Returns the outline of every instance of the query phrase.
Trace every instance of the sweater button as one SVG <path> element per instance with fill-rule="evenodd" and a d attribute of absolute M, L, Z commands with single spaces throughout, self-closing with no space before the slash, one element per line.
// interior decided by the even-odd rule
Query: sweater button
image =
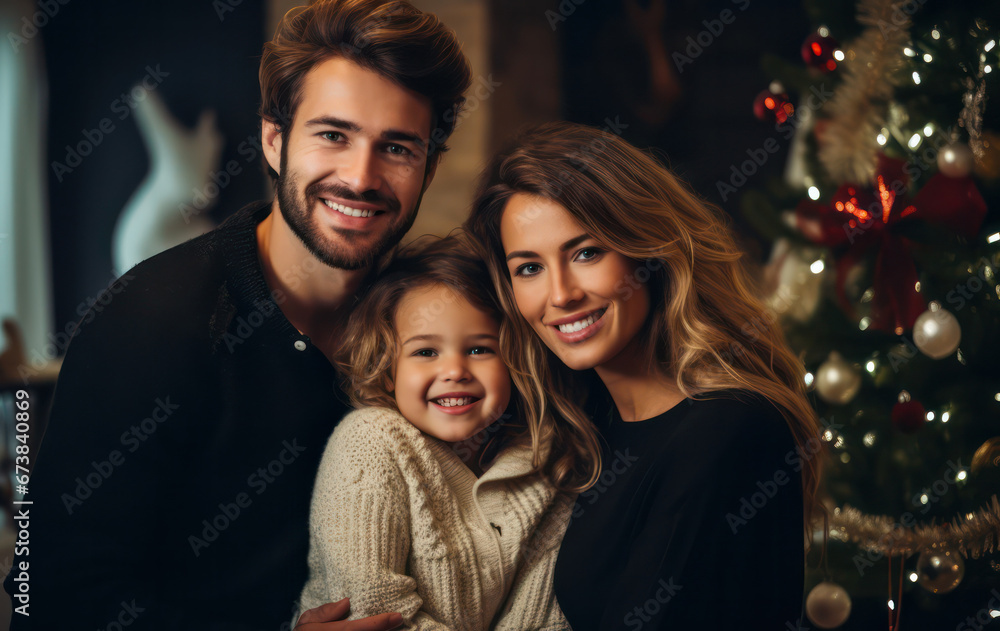
<path fill-rule="evenodd" d="M 296 349 L 300 351 L 305 351 L 307 347 L 307 344 L 302 340 L 296 340 L 293 345 L 295 349 Z"/>

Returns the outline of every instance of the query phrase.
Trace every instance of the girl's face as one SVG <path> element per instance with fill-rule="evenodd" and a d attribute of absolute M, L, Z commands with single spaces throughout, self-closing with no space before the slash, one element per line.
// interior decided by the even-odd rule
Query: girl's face
<path fill-rule="evenodd" d="M 499 323 L 448 287 L 434 285 L 409 291 L 401 300 L 394 317 L 398 341 L 397 356 L 392 375 L 395 399 L 400 413 L 411 423 L 425 433 L 447 442 L 458 442 L 470 438 L 499 419 L 507 407 L 511 392 L 511 378 L 499 352 Z"/>
<path fill-rule="evenodd" d="M 516 193 L 508 202 L 501 218 L 501 235 L 514 295 L 520 313 L 550 350 L 572 369 L 579 370 L 614 366 L 621 361 L 624 368 L 636 355 L 634 342 L 650 311 L 649 289 L 638 278 L 648 279 L 648 275 L 637 275 L 637 262 L 602 245 L 587 233 L 565 208 L 556 202 L 538 196 Z"/>

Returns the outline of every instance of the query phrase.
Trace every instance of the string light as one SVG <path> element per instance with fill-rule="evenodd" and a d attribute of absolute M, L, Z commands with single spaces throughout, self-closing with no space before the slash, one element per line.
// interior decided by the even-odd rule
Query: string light
<path fill-rule="evenodd" d="M 903 51 L 906 56 L 911 57 L 915 56 L 917 54 L 911 48 L 907 47 Z"/>
<path fill-rule="evenodd" d="M 996 43 L 996 41 L 995 40 L 991 40 L 985 45 L 984 50 L 987 52 L 991 51 L 994 47 Z"/>
<path fill-rule="evenodd" d="M 924 126 L 923 130 L 923 134 L 928 137 L 929 137 L 933 134 L 934 130 L 933 126 L 929 123 Z"/>
<path fill-rule="evenodd" d="M 863 331 L 867 329 L 870 325 L 870 318 L 866 316 L 861 319 L 859 323 L 859 329 Z"/>
<path fill-rule="evenodd" d="M 866 364 L 866 370 L 870 373 L 874 373 L 876 370 L 877 365 L 876 365 L 875 361 L 871 360 L 869 360 Z"/>
<path fill-rule="evenodd" d="M 810 271 L 815 274 L 820 274 L 824 269 L 824 264 L 822 260 L 815 260 L 810 266 Z"/>
<path fill-rule="evenodd" d="M 941 418 L 941 422 L 943 423 L 947 423 L 950 418 L 950 413 L 948 412 L 943 412 Z"/>
<path fill-rule="evenodd" d="M 920 84 L 921 80 L 918 72 L 914 71 L 912 74 L 912 77 L 915 84 L 918 85 Z"/>
<path fill-rule="evenodd" d="M 990 65 L 986 65 L 984 68 L 984 73 L 988 74 L 992 72 L 992 68 Z"/>
<path fill-rule="evenodd" d="M 863 437 L 863 444 L 868 447 L 872 447 L 876 441 L 876 436 L 874 432 L 868 431 Z"/>
<path fill-rule="evenodd" d="M 838 49 L 833 52 L 833 56 L 835 60 L 840 61 L 844 61 L 845 57 L 845 55 L 842 50 Z"/>
<path fill-rule="evenodd" d="M 814 376 L 811 372 L 807 372 L 804 377 L 804 382 L 807 387 L 812 385 L 814 381 Z"/>
<path fill-rule="evenodd" d="M 818 188 L 814 186 L 810 186 L 808 190 L 808 195 L 810 199 L 814 200 L 819 200 L 820 196 L 820 192 Z"/>
<path fill-rule="evenodd" d="M 935 418 L 935 413 L 932 411 L 930 411 L 926 413 L 926 420 L 929 421 L 933 421 Z"/>
<path fill-rule="evenodd" d="M 926 63 L 930 63 L 933 61 L 933 57 L 928 53 L 923 54 L 923 59 Z"/>
<path fill-rule="evenodd" d="M 999 232 L 991 234 L 987 238 L 987 242 L 990 244 L 1000 241 L 1000 232 Z"/>
<path fill-rule="evenodd" d="M 830 32 L 829 33 L 829 29 L 824 25 L 821 25 L 817 30 L 818 34 L 822 37 L 828 37 Z"/>
<path fill-rule="evenodd" d="M 936 28 L 931 31 L 931 35 L 933 39 L 938 40 L 936 39 L 940 39 L 940 33 Z"/>
<path fill-rule="evenodd" d="M 960 470 L 956 475 L 956 478 L 959 480 L 964 481 L 967 477 L 968 476 L 967 472 L 963 469 L 964 470 Z"/>
<path fill-rule="evenodd" d="M 879 145 L 883 145 L 883 146 L 887 143 L 887 139 L 886 136 L 881 133 L 879 133 L 876 139 Z"/>
<path fill-rule="evenodd" d="M 920 145 L 922 138 L 920 134 L 913 134 L 908 142 L 908 146 L 912 149 L 916 149 Z"/>
<path fill-rule="evenodd" d="M 909 576 L 909 580 L 915 584 L 918 580 L 918 574 L 914 572 L 912 572 Z"/>

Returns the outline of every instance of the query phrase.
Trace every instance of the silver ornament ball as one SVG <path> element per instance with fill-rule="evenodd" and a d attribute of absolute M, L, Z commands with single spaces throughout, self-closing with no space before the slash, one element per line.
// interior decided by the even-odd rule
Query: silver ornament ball
<path fill-rule="evenodd" d="M 825 581 L 813 587 L 808 596 L 806 602 L 806 612 L 809 620 L 819 628 L 831 629 L 841 626 L 849 617 L 852 605 L 850 597 L 844 588 L 833 582 Z"/>
<path fill-rule="evenodd" d="M 937 162 L 940 172 L 949 177 L 967 177 L 972 170 L 974 163 L 974 158 L 971 150 L 967 144 L 959 143 L 952 143 L 945 146 L 939 153 L 937 158 Z"/>
<path fill-rule="evenodd" d="M 916 319 L 913 330 L 914 343 L 921 352 L 934 359 L 940 359 L 948 356 L 956 351 L 961 340 L 961 328 L 957 320 L 952 314 L 935 303 L 931 303 L 931 307 Z"/>
<path fill-rule="evenodd" d="M 918 583 L 925 589 L 936 594 L 949 592 L 955 589 L 960 583 L 964 576 L 965 566 L 962 556 L 953 550 L 925 550 L 920 555 L 917 562 Z"/>

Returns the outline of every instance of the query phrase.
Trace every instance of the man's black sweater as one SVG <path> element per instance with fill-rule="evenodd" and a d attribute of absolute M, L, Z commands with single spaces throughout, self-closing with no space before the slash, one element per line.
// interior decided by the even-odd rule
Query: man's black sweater
<path fill-rule="evenodd" d="M 270 204 L 258 203 L 241 210 L 216 230 L 138 264 L 118 281 L 113 293 L 82 320 L 64 359 L 48 426 L 29 480 L 30 556 L 17 558 L 4 586 L 10 594 L 20 589 L 13 579 L 22 560 L 29 562 L 29 617 L 14 613 L 11 629 L 128 629 L 275 630 L 285 628 L 307 574 L 308 516 L 312 486 L 326 440 L 347 408 L 337 388 L 335 371 L 324 355 L 289 323 L 280 310 L 283 297 L 268 290 L 258 257 L 255 227 L 269 212 Z"/>

